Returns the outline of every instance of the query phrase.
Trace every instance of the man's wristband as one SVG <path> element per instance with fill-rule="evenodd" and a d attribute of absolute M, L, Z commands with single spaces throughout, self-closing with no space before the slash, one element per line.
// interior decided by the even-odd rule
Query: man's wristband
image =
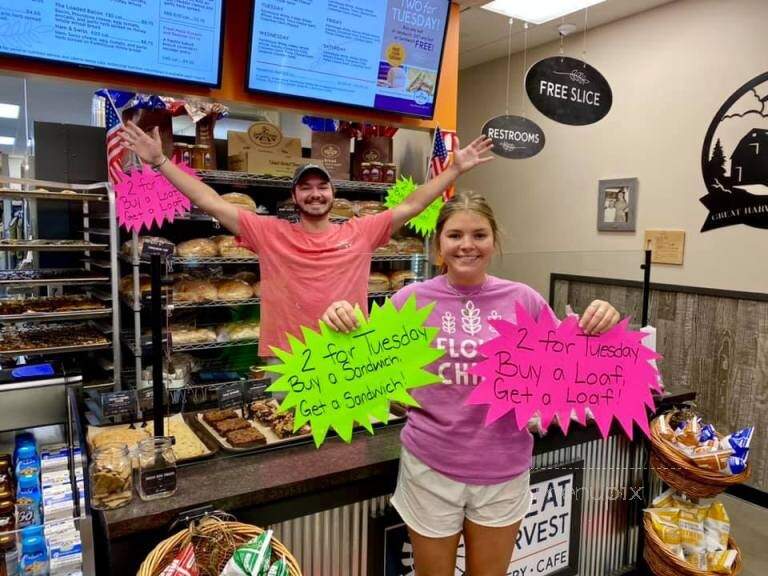
<path fill-rule="evenodd" d="M 155 164 L 152 165 L 152 169 L 155 171 L 159 171 L 160 169 L 168 160 L 167 156 L 163 156 L 163 158 L 159 163 Z"/>

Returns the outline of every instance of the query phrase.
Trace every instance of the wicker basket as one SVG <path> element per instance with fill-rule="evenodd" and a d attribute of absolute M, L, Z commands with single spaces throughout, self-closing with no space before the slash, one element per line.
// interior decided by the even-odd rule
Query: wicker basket
<path fill-rule="evenodd" d="M 197 525 L 181 531 L 158 544 L 142 563 L 136 576 L 158 576 L 190 538 L 195 546 L 196 557 L 201 565 L 206 565 L 212 557 L 212 563 L 215 568 L 215 574 L 201 566 L 200 574 L 214 576 L 219 575 L 237 547 L 255 538 L 265 531 L 261 528 L 238 522 L 215 520 L 203 521 Z M 273 537 L 271 541 L 273 563 L 283 556 L 288 564 L 290 576 L 302 576 L 298 562 L 283 544 Z M 217 537 L 225 531 L 228 537 L 224 540 Z M 211 543 L 215 543 L 215 553 Z"/>
<path fill-rule="evenodd" d="M 665 483 L 676 490 L 694 498 L 709 498 L 715 496 L 731 486 L 746 482 L 751 477 L 751 465 L 748 461 L 747 467 L 742 473 L 735 475 L 726 475 L 710 471 L 696 466 L 693 461 L 675 449 L 659 435 L 659 423 L 657 418 L 651 422 L 651 443 L 650 466 Z"/>
<path fill-rule="evenodd" d="M 683 560 L 673 555 L 666 547 L 656 533 L 650 519 L 646 513 L 644 520 L 645 543 L 643 556 L 651 572 L 657 576 L 719 576 L 714 572 L 698 570 Z M 735 550 L 737 554 L 730 575 L 738 576 L 743 568 L 742 552 L 730 536 L 727 548 Z"/>

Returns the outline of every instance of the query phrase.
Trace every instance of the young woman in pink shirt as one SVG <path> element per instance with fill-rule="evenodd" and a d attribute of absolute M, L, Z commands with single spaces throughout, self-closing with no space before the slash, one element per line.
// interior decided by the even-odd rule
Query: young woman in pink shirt
<path fill-rule="evenodd" d="M 548 303 L 527 285 L 488 275 L 487 270 L 500 238 L 494 214 L 483 197 L 475 193 L 460 193 L 443 205 L 436 231 L 437 249 L 444 263 L 444 273 L 430 280 L 406 286 L 393 296 L 393 303 L 399 307 L 414 293 L 419 306 L 437 302 L 426 324 L 441 328 L 436 343 L 447 353 L 429 368 L 441 376 L 444 382 L 412 391 L 421 408 L 412 408 L 400 438 L 403 444 L 397 488 L 391 501 L 407 525 L 413 547 L 417 576 L 453 576 L 455 568 L 457 547 L 462 533 L 465 539 L 467 572 L 475 576 L 504 576 L 512 556 L 519 527 L 530 505 L 529 472 L 532 462 L 533 438 L 529 432 L 516 429 L 512 418 L 503 418 L 485 427 L 486 407 L 464 404 L 477 380 L 468 369 L 477 362 L 479 345 L 497 335 L 487 320 L 498 318 L 514 321 L 518 302 L 535 318 Z M 579 324 L 587 333 L 598 334 L 610 329 L 619 319 L 619 313 L 607 302 L 594 300 L 583 314 Z M 338 330 L 349 331 L 356 327 L 353 308 L 347 301 L 333 302 L 321 319 Z"/>

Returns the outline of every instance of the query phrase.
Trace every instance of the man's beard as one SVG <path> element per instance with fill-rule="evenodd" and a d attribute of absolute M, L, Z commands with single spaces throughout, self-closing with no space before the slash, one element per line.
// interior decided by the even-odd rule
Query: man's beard
<path fill-rule="evenodd" d="M 331 201 L 326 205 L 326 209 L 321 213 L 315 213 L 307 211 L 304 207 L 298 204 L 296 205 L 297 209 L 301 216 L 301 217 L 313 220 L 321 219 L 327 216 L 331 210 L 333 205 Z"/>

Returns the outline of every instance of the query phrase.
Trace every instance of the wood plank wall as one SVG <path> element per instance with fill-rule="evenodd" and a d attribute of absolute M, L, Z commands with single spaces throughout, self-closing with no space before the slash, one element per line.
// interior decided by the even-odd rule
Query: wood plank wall
<path fill-rule="evenodd" d="M 657 328 L 657 351 L 665 357 L 659 362 L 663 380 L 691 388 L 697 392 L 697 407 L 707 421 L 712 422 L 718 430 L 729 432 L 750 425 L 756 427 L 750 455 L 754 474 L 748 485 L 763 491 L 768 491 L 768 295 L 652 284 L 649 311 L 649 323 Z M 639 322 L 642 305 L 642 284 L 635 282 L 553 274 L 550 286 L 550 304 L 561 318 L 568 303 L 579 313 L 595 298 L 609 300 L 623 315 L 630 315 Z"/>

